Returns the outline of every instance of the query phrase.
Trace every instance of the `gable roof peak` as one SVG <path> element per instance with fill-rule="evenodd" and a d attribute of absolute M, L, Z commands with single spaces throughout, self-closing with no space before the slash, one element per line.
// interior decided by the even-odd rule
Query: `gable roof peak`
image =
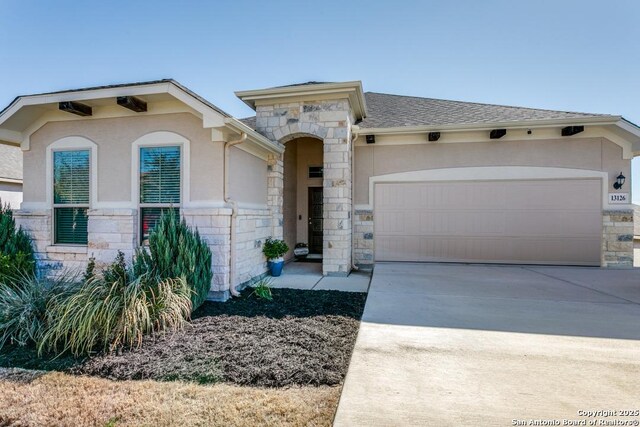
<path fill-rule="evenodd" d="M 329 84 L 333 84 L 337 82 L 333 82 L 313 81 L 306 81 L 308 82 L 297 83 L 285 85 L 277 86 L 272 87 L 275 88 L 283 88 L 290 87 L 307 86 L 316 85 Z"/>

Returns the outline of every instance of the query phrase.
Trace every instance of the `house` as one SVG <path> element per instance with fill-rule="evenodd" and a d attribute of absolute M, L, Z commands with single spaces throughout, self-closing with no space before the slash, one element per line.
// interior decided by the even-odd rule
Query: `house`
<path fill-rule="evenodd" d="M 129 255 L 143 243 L 162 210 L 174 210 L 199 229 L 212 248 L 214 275 L 210 297 L 224 300 L 242 285 L 266 272 L 262 244 L 268 236 L 284 238 L 291 248 L 301 241 L 322 258 L 323 275 L 346 275 L 356 266 L 369 266 L 378 261 L 441 261 L 622 267 L 633 265 L 633 210 L 630 201 L 631 158 L 640 152 L 640 128 L 619 116 L 553 111 L 363 92 L 361 82 L 324 83 L 320 82 L 237 92 L 239 98 L 257 112 L 255 117 L 238 120 L 172 79 L 17 97 L 0 115 L 0 143 L 22 147 L 24 158 L 24 200 L 15 217 L 34 237 L 40 264 L 54 272 L 64 267 L 83 267 L 90 256 L 103 263 L 110 262 L 119 249 Z"/>
<path fill-rule="evenodd" d="M 0 201 L 3 205 L 7 204 L 14 209 L 18 209 L 22 200 L 22 153 L 19 148 L 0 144 Z"/>
<path fill-rule="evenodd" d="M 634 215 L 634 258 L 633 267 L 640 267 L 640 205 L 635 205 L 634 203 L 633 207 Z"/>

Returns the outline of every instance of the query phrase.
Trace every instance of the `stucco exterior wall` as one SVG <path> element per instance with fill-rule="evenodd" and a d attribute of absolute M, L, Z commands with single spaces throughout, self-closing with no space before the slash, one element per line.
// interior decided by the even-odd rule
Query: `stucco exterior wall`
<path fill-rule="evenodd" d="M 98 145 L 98 202 L 124 202 L 131 201 L 131 171 L 132 165 L 131 144 L 143 135 L 156 131 L 171 131 L 183 136 L 190 141 L 190 163 L 191 201 L 217 200 L 221 201 L 223 197 L 223 142 L 211 142 L 211 131 L 203 128 L 201 120 L 188 113 L 177 113 L 164 115 L 142 116 L 87 120 L 77 120 L 47 123 L 32 135 L 30 150 L 24 152 L 24 202 L 46 202 L 46 174 L 44 166 L 46 157 L 46 147 L 60 138 L 71 136 L 80 136 L 90 139 Z"/>
<path fill-rule="evenodd" d="M 13 209 L 19 209 L 23 198 L 22 191 L 22 184 L 16 183 L 4 182 L 0 182 L 0 203 L 4 204 L 8 204 Z"/>
<path fill-rule="evenodd" d="M 403 136 L 376 138 L 376 141 L 392 143 L 390 145 L 372 144 L 367 145 L 357 144 L 355 150 L 355 174 L 354 197 L 356 205 L 369 203 L 369 178 L 373 176 L 402 172 L 430 169 L 461 167 L 496 166 L 525 166 L 558 167 L 604 171 L 609 173 L 609 189 L 615 181 L 616 176 L 621 172 L 629 178 L 631 162 L 622 158 L 622 148 L 603 138 L 589 138 L 577 139 L 569 138 L 549 140 L 488 141 L 464 143 L 414 143 L 420 138 L 424 139 L 424 135 L 420 136 Z M 625 192 L 631 187 L 627 186 Z"/>
<path fill-rule="evenodd" d="M 181 213 L 189 225 L 198 229 L 212 251 L 213 278 L 210 293 L 210 299 L 223 300 L 229 298 L 230 268 L 230 253 L 231 209 L 224 206 L 224 141 L 211 141 L 211 130 L 203 128 L 202 121 L 189 113 L 103 119 L 86 119 L 48 123 L 32 135 L 30 149 L 24 153 L 25 178 L 27 185 L 25 201 L 46 209 L 25 209 L 16 214 L 18 223 L 33 235 L 38 259 L 45 275 L 53 276 L 66 269 L 82 270 L 89 258 L 94 257 L 98 265 L 112 262 L 120 249 L 130 259 L 139 243 L 138 201 L 132 195 L 132 179 L 137 180 L 137 162 L 132 156 L 132 144 L 142 136 L 159 131 L 172 132 L 188 139 L 188 162 L 183 162 L 183 196 Z M 97 147 L 97 194 L 88 213 L 88 244 L 84 246 L 52 245 L 52 210 L 47 205 L 47 179 L 45 166 L 47 147 L 54 142 L 67 136 L 80 136 L 94 142 Z M 266 267 L 261 245 L 272 232 L 272 221 L 267 205 L 268 162 L 234 146 L 229 153 L 229 195 L 240 205 L 240 212 L 236 218 L 237 235 L 234 285 L 245 283 L 264 273 Z M 100 206 L 93 206 L 95 200 Z"/>
<path fill-rule="evenodd" d="M 631 193 L 631 160 L 623 159 L 621 147 L 604 138 L 557 138 L 537 140 L 522 139 L 502 141 L 439 143 L 425 143 L 423 135 L 376 136 L 376 144 L 364 144 L 361 137 L 355 148 L 355 170 L 354 197 L 356 208 L 353 237 L 355 264 L 373 264 L 374 250 L 373 222 L 375 215 L 370 198 L 369 178 L 393 173 L 450 168 L 505 166 L 519 166 L 552 167 L 605 172 L 608 177 L 606 187 L 610 193 L 615 191 L 612 186 L 621 171 L 627 178 L 627 182 L 621 192 Z M 631 266 L 633 253 L 632 244 L 629 240 L 631 215 L 625 211 L 623 216 L 615 206 L 606 206 L 603 212 L 601 265 L 612 267 Z"/>
<path fill-rule="evenodd" d="M 229 151 L 229 196 L 234 200 L 240 203 L 248 203 L 254 205 L 261 205 L 266 208 L 267 198 L 267 165 L 266 161 L 259 158 L 236 147 L 232 147 Z"/>

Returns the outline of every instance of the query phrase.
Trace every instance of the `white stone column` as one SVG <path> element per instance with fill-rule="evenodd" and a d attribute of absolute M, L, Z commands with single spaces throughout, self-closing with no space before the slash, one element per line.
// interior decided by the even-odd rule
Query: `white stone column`
<path fill-rule="evenodd" d="M 347 275 L 351 269 L 351 246 L 352 242 L 351 215 L 352 192 L 351 177 L 351 152 L 347 128 L 331 128 L 328 132 L 328 137 L 324 139 L 323 219 L 324 223 L 323 232 L 323 275 Z"/>
<path fill-rule="evenodd" d="M 283 229 L 284 231 L 283 216 L 284 173 L 283 156 L 270 155 L 268 159 L 268 166 L 267 179 L 268 183 L 267 204 L 271 212 L 272 220 L 272 237 L 276 239 L 283 239 Z"/>
<path fill-rule="evenodd" d="M 603 211 L 603 230 L 601 258 L 601 267 L 616 267 L 629 268 L 633 267 L 634 247 L 633 239 L 634 231 L 634 211 L 630 209 L 628 210 L 619 210 Z"/>
<path fill-rule="evenodd" d="M 373 234 L 374 230 L 373 215 L 373 210 L 356 210 L 354 216 L 353 245 L 354 243 L 354 261 L 357 266 L 369 266 L 374 264 L 374 245 Z"/>
<path fill-rule="evenodd" d="M 256 110 L 257 122 L 257 130 L 268 138 L 282 142 L 298 137 L 311 136 L 322 140 L 324 153 L 323 205 L 323 275 L 346 275 L 351 271 L 352 220 L 351 216 L 352 198 L 352 187 L 351 176 L 352 158 L 350 126 L 354 119 L 347 99 L 331 99 L 329 100 L 312 100 L 266 106 L 258 106 Z M 268 183 L 268 203 L 273 216 L 273 237 L 282 239 L 283 233 L 283 164 L 281 156 L 272 156 L 269 162 Z"/>

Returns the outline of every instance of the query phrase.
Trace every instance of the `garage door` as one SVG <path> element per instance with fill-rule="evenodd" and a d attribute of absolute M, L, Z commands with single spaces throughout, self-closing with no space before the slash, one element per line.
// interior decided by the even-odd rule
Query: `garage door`
<path fill-rule="evenodd" d="M 601 242 L 601 181 L 596 179 L 578 179 L 574 180 L 552 180 L 455 182 L 376 183 L 374 220 L 375 258 L 379 261 L 493 262 L 501 263 L 599 265 Z"/>

